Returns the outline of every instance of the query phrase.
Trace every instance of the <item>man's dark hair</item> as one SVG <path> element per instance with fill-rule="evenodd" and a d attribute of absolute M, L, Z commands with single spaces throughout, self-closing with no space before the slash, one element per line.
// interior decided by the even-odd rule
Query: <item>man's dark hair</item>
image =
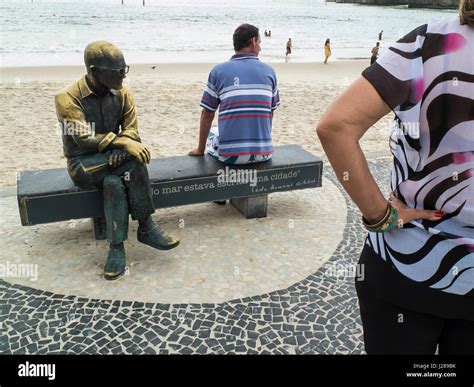
<path fill-rule="evenodd" d="M 252 38 L 259 36 L 259 29 L 253 25 L 247 24 L 242 24 L 234 31 L 233 38 L 234 51 L 239 51 L 246 47 L 250 45 Z"/>

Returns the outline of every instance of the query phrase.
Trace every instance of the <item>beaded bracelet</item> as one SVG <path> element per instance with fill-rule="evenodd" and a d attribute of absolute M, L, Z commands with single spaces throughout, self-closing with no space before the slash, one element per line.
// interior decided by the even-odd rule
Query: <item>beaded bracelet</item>
<path fill-rule="evenodd" d="M 368 231 L 382 233 L 389 231 L 395 226 L 398 219 L 398 211 L 389 203 L 388 203 L 386 212 L 384 216 L 381 220 L 374 224 L 369 224 L 366 219 L 362 216 L 362 221 L 365 227 Z"/>

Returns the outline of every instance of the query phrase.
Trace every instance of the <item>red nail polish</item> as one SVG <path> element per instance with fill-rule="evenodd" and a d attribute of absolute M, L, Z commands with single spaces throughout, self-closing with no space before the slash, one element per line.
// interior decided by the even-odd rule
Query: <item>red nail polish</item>
<path fill-rule="evenodd" d="M 436 217 L 443 217 L 445 215 L 444 212 L 440 211 L 436 211 L 435 214 Z"/>

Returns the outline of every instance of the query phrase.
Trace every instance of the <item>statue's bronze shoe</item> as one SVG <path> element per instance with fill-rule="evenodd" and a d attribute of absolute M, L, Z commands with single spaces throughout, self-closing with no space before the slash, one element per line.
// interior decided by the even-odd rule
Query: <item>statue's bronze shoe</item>
<path fill-rule="evenodd" d="M 137 233 L 137 237 L 138 241 L 156 249 L 163 250 L 169 250 L 174 248 L 178 246 L 180 242 L 177 238 L 171 236 L 165 232 L 160 229 L 156 224 L 152 230 L 146 232 L 142 232 L 138 227 Z"/>
<path fill-rule="evenodd" d="M 125 251 L 123 247 L 111 246 L 108 255 L 106 264 L 104 268 L 104 274 L 103 272 L 104 279 L 109 280 L 115 280 L 121 277 L 125 273 L 126 263 Z"/>

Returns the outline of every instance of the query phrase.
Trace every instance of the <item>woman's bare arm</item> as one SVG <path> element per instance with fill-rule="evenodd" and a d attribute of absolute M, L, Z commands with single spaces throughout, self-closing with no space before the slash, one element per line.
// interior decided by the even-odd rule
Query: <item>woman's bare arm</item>
<path fill-rule="evenodd" d="M 366 219 L 370 222 L 380 219 L 386 213 L 387 201 L 384 197 L 370 172 L 365 158 L 358 141 L 371 126 L 391 110 L 378 94 L 370 83 L 365 78 L 360 77 L 334 102 L 330 105 L 317 126 L 317 134 L 329 160 L 341 184 L 359 208 Z"/>
<path fill-rule="evenodd" d="M 359 140 L 369 128 L 390 111 L 389 107 L 383 100 L 371 84 L 364 77 L 359 77 L 336 101 L 331 104 L 317 125 L 317 134 L 340 183 L 361 211 L 366 220 L 372 224 L 384 216 L 387 206 L 387 200 L 381 192 L 368 167 L 367 162 L 359 144 Z M 409 208 L 393 197 L 392 204 L 399 212 L 399 218 L 401 222 L 407 222 L 416 219 L 426 219 L 437 220 L 443 215 L 429 210 L 418 210 Z"/>

